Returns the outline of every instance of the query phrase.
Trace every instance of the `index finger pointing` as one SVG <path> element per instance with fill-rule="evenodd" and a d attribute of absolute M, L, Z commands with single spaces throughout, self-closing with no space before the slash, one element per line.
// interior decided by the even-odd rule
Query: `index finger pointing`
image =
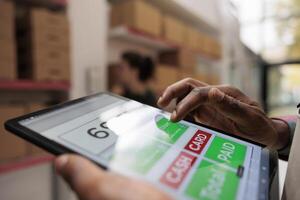
<path fill-rule="evenodd" d="M 159 99 L 157 104 L 158 104 L 159 107 L 165 107 L 169 105 L 172 100 L 176 98 L 180 98 L 184 96 L 190 92 L 193 88 L 202 86 L 206 86 L 206 84 L 199 81 L 195 80 L 191 78 L 187 78 L 173 84 L 166 88 L 166 89 L 163 94 Z"/>

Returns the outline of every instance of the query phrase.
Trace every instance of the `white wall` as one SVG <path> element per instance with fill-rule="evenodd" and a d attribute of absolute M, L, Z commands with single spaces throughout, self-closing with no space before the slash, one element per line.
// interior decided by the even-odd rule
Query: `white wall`
<path fill-rule="evenodd" d="M 71 56 L 72 70 L 72 83 L 71 98 L 75 98 L 80 97 L 92 92 L 96 92 L 96 90 L 104 90 L 106 87 L 106 63 L 107 55 L 106 51 L 107 47 L 108 17 L 108 3 L 104 0 L 69 0 L 69 16 L 72 36 L 71 37 L 72 52 Z"/>

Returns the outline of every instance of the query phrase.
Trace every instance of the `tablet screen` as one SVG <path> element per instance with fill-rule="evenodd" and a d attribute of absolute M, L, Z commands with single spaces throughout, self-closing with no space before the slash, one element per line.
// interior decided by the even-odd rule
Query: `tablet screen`
<path fill-rule="evenodd" d="M 120 173 L 137 178 L 145 179 L 167 192 L 175 198 L 180 199 L 258 199 L 260 194 L 261 170 L 262 164 L 265 163 L 264 167 L 267 172 L 268 156 L 260 146 L 226 135 L 210 129 L 183 121 L 176 123 L 169 121 L 169 114 L 158 109 L 133 101 L 120 98 L 106 94 L 102 94 L 45 114 L 38 115 L 21 121 L 22 125 L 74 151 L 84 155 L 98 163 Z M 268 185 L 268 180 L 264 178 L 264 184 Z"/>

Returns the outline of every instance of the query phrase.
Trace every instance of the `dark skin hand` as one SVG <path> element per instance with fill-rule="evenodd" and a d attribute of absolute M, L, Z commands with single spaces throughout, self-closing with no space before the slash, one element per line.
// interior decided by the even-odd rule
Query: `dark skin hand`
<path fill-rule="evenodd" d="M 211 86 L 197 80 L 188 78 L 173 84 L 166 89 L 158 101 L 158 105 L 163 108 L 169 105 L 171 101 L 175 99 L 177 100 L 177 104 L 171 116 L 171 120 L 175 122 L 182 120 L 182 119 L 191 114 L 195 121 L 217 128 L 266 145 L 270 148 L 276 150 L 283 148 L 288 142 L 288 127 L 283 121 L 268 118 L 257 102 L 253 101 L 239 90 L 233 87 L 221 85 L 219 86 Z"/>
<path fill-rule="evenodd" d="M 180 81 L 168 87 L 158 101 L 158 105 L 162 108 L 166 106 L 175 98 L 178 102 L 171 116 L 171 120 L 176 121 L 183 119 L 188 115 L 192 115 L 195 120 L 217 128 L 264 144 L 273 149 L 279 149 L 285 146 L 288 141 L 288 127 L 283 121 L 268 118 L 259 105 L 237 89 L 229 86 L 211 86 L 196 80 L 188 78 Z M 57 171 L 67 182 L 82 200 L 129 200 L 142 199 L 146 200 L 150 199 L 165 200 L 171 199 L 168 195 L 148 183 L 119 175 L 109 171 L 105 171 L 86 159 L 79 156 L 71 155 L 63 155 L 56 159 L 55 164 Z"/>

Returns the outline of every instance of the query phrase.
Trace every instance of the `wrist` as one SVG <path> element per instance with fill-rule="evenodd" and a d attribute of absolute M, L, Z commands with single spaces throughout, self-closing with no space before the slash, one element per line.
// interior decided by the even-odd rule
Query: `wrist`
<path fill-rule="evenodd" d="M 288 145 L 289 141 L 290 130 L 288 124 L 284 121 L 280 119 L 276 118 L 272 118 L 272 122 L 275 129 L 277 133 L 277 141 L 275 147 L 278 151 L 279 150 L 283 148 Z"/>

